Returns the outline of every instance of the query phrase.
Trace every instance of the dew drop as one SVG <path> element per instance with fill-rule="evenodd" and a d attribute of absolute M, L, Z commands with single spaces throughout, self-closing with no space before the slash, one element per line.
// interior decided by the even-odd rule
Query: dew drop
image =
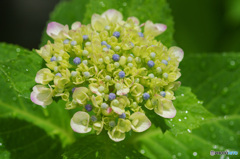
<path fill-rule="evenodd" d="M 169 120 L 172 121 L 172 119 Z"/>
<path fill-rule="evenodd" d="M 221 92 L 222 95 L 226 95 L 227 94 L 229 90 L 228 87 L 224 87 L 222 91 Z"/>
<path fill-rule="evenodd" d="M 185 113 L 188 113 L 188 111 L 185 111 Z"/>
<path fill-rule="evenodd" d="M 187 119 L 187 117 L 184 117 L 184 119 Z"/>
<path fill-rule="evenodd" d="M 130 157 L 126 156 L 125 159 L 130 159 Z"/>
<path fill-rule="evenodd" d="M 189 129 L 186 130 L 190 133 L 191 133 L 191 130 Z"/>
<path fill-rule="evenodd" d="M 27 72 L 30 70 L 26 69 Z"/>
<path fill-rule="evenodd" d="M 145 150 L 141 149 L 143 150 L 140 150 L 141 155 L 142 154 L 145 154 Z"/>
<path fill-rule="evenodd" d="M 193 152 L 193 156 L 197 156 L 197 152 Z"/>
<path fill-rule="evenodd" d="M 123 4 L 122 4 L 124 7 L 127 6 L 127 2 L 123 2 Z"/>
<path fill-rule="evenodd" d="M 176 155 L 181 156 L 182 154 L 180 152 Z"/>
<path fill-rule="evenodd" d="M 181 119 L 177 119 L 179 120 L 180 123 L 181 121 Z"/>
<path fill-rule="evenodd" d="M 213 149 L 217 149 L 218 147 L 219 146 L 215 145 L 214 144 Z"/>
<path fill-rule="evenodd" d="M 2 146 L 2 143 L 0 143 L 0 146 Z"/>
<path fill-rule="evenodd" d="M 181 94 L 181 96 L 184 96 L 184 94 Z"/>
<path fill-rule="evenodd" d="M 17 47 L 16 52 L 20 52 L 21 50 L 22 49 L 18 48 Z"/>
<path fill-rule="evenodd" d="M 203 116 L 201 119 L 204 120 Z"/>
<path fill-rule="evenodd" d="M 176 155 L 174 155 L 173 154 L 172 159 L 176 159 Z"/>
<path fill-rule="evenodd" d="M 2 65 L 3 68 L 5 68 L 5 65 Z"/>

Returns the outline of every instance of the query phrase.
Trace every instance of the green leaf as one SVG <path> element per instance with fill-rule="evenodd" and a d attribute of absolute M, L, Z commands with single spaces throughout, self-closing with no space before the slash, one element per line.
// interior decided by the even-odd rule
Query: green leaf
<path fill-rule="evenodd" d="M 118 158 L 122 159 L 139 158 L 143 159 L 147 158 L 134 149 L 132 145 L 126 141 L 123 141 L 119 143 L 113 142 L 108 136 L 106 130 L 99 135 L 99 136 L 95 135 L 91 135 L 81 138 L 78 140 L 72 145 L 68 147 L 63 155 L 65 159 L 78 159 L 82 158 L 86 159 L 99 158 L 109 159 Z"/>
<path fill-rule="evenodd" d="M 68 112 L 64 108 L 64 102 L 54 102 L 45 109 L 39 106 L 33 104 L 30 99 L 30 93 L 35 83 L 34 79 L 37 72 L 41 67 L 42 60 L 36 53 L 20 48 L 17 46 L 6 44 L 0 44 L 0 50 L 4 50 L 0 55 L 1 59 L 2 57 L 6 58 L 2 61 L 0 61 L 0 82 L 1 86 L 0 99 L 0 117 L 9 118 L 17 118 L 22 119 L 35 124 L 45 130 L 48 134 L 53 135 L 58 134 L 62 141 L 63 141 L 63 145 L 70 143 L 74 140 L 72 131 L 69 124 L 70 118 Z M 6 57 L 10 56 L 9 59 Z"/>
<path fill-rule="evenodd" d="M 0 158 L 3 159 L 10 159 L 10 152 L 7 150 L 6 149 L 2 139 L 0 137 Z"/>
<path fill-rule="evenodd" d="M 172 45 L 173 41 L 173 35 L 174 31 L 173 24 L 174 24 L 170 9 L 168 3 L 164 0 L 117 0 L 119 1 L 111 0 L 89 0 L 91 1 L 87 4 L 87 8 L 84 20 L 82 21 L 86 24 L 90 23 L 92 14 L 96 13 L 101 14 L 105 11 L 112 8 L 120 11 L 123 15 L 125 19 L 128 17 L 134 16 L 137 17 L 140 21 L 142 23 L 147 22 L 145 21 L 150 20 L 156 23 L 161 23 L 166 24 L 168 28 L 163 34 L 156 38 L 159 40 L 165 45 L 169 47 L 170 46 Z"/>
<path fill-rule="evenodd" d="M 85 14 L 86 9 L 86 5 L 88 1 L 89 0 L 72 0 L 70 1 L 63 1 L 58 4 L 50 15 L 49 22 L 55 21 L 64 25 L 68 24 L 71 28 L 71 24 L 75 22 L 76 21 L 80 21 L 81 23 Z M 46 44 L 48 40 L 52 40 L 46 33 L 46 28 L 45 28 L 41 39 L 41 43 L 40 46 L 42 46 Z"/>
<path fill-rule="evenodd" d="M 240 55 L 237 53 L 225 53 L 221 54 L 198 54 L 186 56 L 182 62 L 180 66 L 182 74 L 180 81 L 181 81 L 183 85 L 190 86 L 193 92 L 197 95 L 199 99 L 204 101 L 204 106 L 211 112 L 217 115 L 236 114 L 240 114 L 240 102 L 239 98 L 240 80 L 239 82 L 240 76 L 239 72 L 240 70 Z"/>
<path fill-rule="evenodd" d="M 141 135 L 134 139 L 135 144 L 142 153 L 146 156 L 152 159 L 165 158 L 191 159 L 192 158 L 210 158 L 210 150 L 219 151 L 239 151 L 240 141 L 240 133 L 239 129 L 240 125 L 240 115 L 237 116 L 230 116 L 226 118 L 214 118 L 207 121 L 198 128 L 191 131 L 193 132 L 179 134 L 176 136 L 169 131 L 163 134 L 160 129 L 153 129 Z M 219 158 L 219 155 L 215 155 L 214 158 Z M 231 158 L 236 158 L 239 156 L 231 156 Z"/>
<path fill-rule="evenodd" d="M 2 154 L 6 156 L 5 158 L 7 159 L 7 156 L 16 159 L 41 159 L 52 158 L 50 159 L 60 158 L 61 153 L 62 149 L 60 140 L 57 138 L 53 139 L 41 129 L 27 122 L 16 119 L 1 119 L 0 122 L 1 127 L 0 128 L 0 136 L 3 140 L 5 147 L 8 151 L 6 151 Z M 1 157 L 1 147 L 0 150 L 0 159 L 5 159 Z"/>

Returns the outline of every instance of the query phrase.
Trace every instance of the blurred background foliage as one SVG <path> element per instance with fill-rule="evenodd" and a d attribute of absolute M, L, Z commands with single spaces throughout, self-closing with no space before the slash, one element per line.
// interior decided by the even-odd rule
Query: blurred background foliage
<path fill-rule="evenodd" d="M 182 47 L 187 54 L 193 53 L 212 52 L 240 51 L 240 7 L 240 0 L 200 0 L 196 1 L 190 0 L 168 0 L 169 3 L 172 10 L 172 14 L 174 18 L 175 26 L 174 24 L 175 30 L 174 38 L 178 46 Z M 0 27 L 1 31 L 0 41 L 4 41 L 9 43 L 18 44 L 26 48 L 32 49 L 33 48 L 38 48 L 43 30 L 45 26 L 46 22 L 49 18 L 49 14 L 60 0 L 16 0 L 2 0 L 0 3 L 0 15 L 1 23 Z"/>

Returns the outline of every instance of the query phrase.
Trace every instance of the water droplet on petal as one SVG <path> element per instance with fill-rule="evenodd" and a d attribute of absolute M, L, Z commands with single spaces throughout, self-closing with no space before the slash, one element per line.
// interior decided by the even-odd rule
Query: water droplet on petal
<path fill-rule="evenodd" d="M 145 154 L 145 150 L 141 149 L 143 150 L 140 150 L 141 155 L 142 154 Z"/>

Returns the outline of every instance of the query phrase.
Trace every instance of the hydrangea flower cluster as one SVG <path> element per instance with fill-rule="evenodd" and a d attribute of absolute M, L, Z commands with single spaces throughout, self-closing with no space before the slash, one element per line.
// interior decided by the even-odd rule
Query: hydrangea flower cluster
<path fill-rule="evenodd" d="M 50 41 L 37 52 L 46 62 L 47 67 L 38 71 L 35 80 L 38 85 L 34 86 L 31 95 L 31 99 L 34 103 L 44 107 L 52 103 L 53 99 L 59 97 L 66 102 L 66 109 L 73 109 L 78 107 L 81 111 L 76 112 L 71 120 L 71 126 L 74 131 L 80 133 L 87 133 L 93 130 L 99 135 L 103 129 L 108 131 L 109 138 L 117 142 L 123 140 L 126 132 L 132 130 L 136 132 L 142 132 L 146 130 L 151 126 L 151 122 L 143 110 L 148 109 L 165 118 L 174 118 L 176 111 L 171 100 L 175 100 L 174 91 L 180 86 L 180 82 L 175 81 L 181 76 L 178 66 L 183 57 L 183 53 L 182 49 L 175 47 L 168 48 L 154 38 L 165 31 L 168 28 L 163 24 L 155 24 L 150 21 L 140 25 L 139 20 L 135 17 L 130 17 L 124 22 L 121 12 L 111 9 L 103 13 L 102 15 L 94 14 L 89 25 L 83 25 L 79 22 L 73 23 L 70 30 L 66 24 L 65 26 L 56 22 L 49 23 L 47 29 L 47 33 L 54 41 L 52 44 Z"/>

